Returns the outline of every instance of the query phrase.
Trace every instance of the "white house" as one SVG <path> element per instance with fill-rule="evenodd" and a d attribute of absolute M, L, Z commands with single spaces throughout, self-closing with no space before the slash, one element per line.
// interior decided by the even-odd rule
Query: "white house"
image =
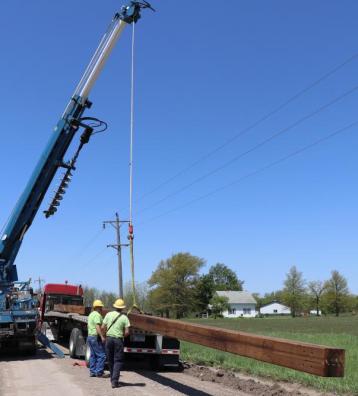
<path fill-rule="evenodd" d="M 315 309 L 311 310 L 310 311 L 310 315 L 312 315 L 317 316 L 317 310 Z M 318 316 L 319 316 L 323 315 L 322 314 L 321 310 L 318 310 Z"/>
<path fill-rule="evenodd" d="M 271 302 L 271 303 L 264 305 L 260 308 L 260 314 L 265 315 L 288 315 L 292 314 L 290 308 L 276 301 Z"/>
<path fill-rule="evenodd" d="M 251 293 L 243 291 L 217 291 L 216 293 L 222 297 L 227 297 L 229 305 L 229 310 L 222 313 L 224 317 L 232 318 L 241 317 L 255 317 L 257 313 L 256 310 L 256 305 L 257 303 Z"/>

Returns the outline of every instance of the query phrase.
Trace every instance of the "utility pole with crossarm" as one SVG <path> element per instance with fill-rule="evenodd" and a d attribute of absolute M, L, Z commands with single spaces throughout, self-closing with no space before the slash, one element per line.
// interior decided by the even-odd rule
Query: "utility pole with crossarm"
<path fill-rule="evenodd" d="M 121 241 L 120 232 L 120 228 L 122 223 L 127 223 L 130 221 L 121 221 L 117 212 L 115 215 L 115 220 L 111 220 L 105 221 L 103 223 L 103 228 L 106 228 L 106 225 L 109 224 L 116 230 L 116 244 L 111 244 L 107 245 L 107 247 L 111 247 L 115 249 L 117 251 L 118 263 L 118 271 L 119 297 L 123 299 L 123 286 L 122 263 L 122 247 L 127 247 L 130 245 L 128 244 L 122 244 Z"/>

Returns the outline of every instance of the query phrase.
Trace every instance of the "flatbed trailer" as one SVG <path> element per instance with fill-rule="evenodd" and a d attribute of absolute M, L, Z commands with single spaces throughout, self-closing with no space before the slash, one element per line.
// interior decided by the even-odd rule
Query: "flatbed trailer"
<path fill-rule="evenodd" d="M 69 344 L 69 353 L 71 358 L 84 358 L 88 364 L 90 354 L 90 349 L 86 342 L 88 333 L 87 327 L 88 319 L 88 315 L 92 309 L 83 305 L 83 291 L 81 287 L 65 284 L 62 285 L 50 284 L 45 286 L 41 299 L 40 307 L 41 319 L 41 330 L 47 337 L 51 341 Z M 124 346 L 125 360 L 131 360 L 142 361 L 146 359 L 152 368 L 179 368 L 180 344 L 178 339 L 133 327 L 130 327 L 130 335 L 124 339 Z"/>

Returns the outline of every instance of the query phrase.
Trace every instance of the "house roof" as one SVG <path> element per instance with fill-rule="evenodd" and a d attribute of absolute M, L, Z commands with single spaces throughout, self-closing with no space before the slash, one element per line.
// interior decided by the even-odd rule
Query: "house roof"
<path fill-rule="evenodd" d="M 251 293 L 244 291 L 218 291 L 216 292 L 219 296 L 223 297 L 227 297 L 229 301 L 228 302 L 232 304 L 238 303 L 243 304 L 255 304 L 257 303 Z"/>
<path fill-rule="evenodd" d="M 269 306 L 275 304 L 277 304 L 285 308 L 289 309 L 290 308 L 276 300 L 274 300 L 269 303 L 262 305 L 261 308 Z"/>

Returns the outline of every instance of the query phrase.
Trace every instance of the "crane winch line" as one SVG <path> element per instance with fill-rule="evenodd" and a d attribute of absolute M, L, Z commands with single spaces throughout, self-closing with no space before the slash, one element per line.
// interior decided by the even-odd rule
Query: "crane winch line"
<path fill-rule="evenodd" d="M 130 106 L 130 149 L 129 172 L 129 212 L 128 235 L 130 254 L 131 283 L 132 291 L 132 307 L 129 311 L 136 310 L 140 312 L 140 308 L 138 306 L 136 296 L 135 274 L 134 259 L 134 239 L 133 216 L 133 154 L 134 132 L 134 91 L 135 83 L 134 79 L 135 47 L 135 24 L 132 24 L 132 34 L 131 57 L 131 83 Z"/>

